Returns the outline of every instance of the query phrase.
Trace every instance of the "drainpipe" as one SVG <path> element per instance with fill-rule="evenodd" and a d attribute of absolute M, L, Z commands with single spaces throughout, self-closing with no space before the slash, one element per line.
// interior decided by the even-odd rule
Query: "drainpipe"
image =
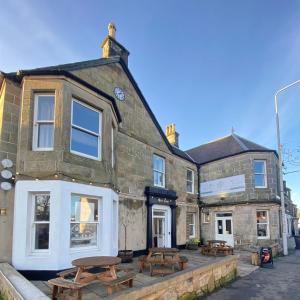
<path fill-rule="evenodd" d="M 200 194 L 200 164 L 197 164 L 197 182 L 197 202 L 199 209 L 199 226 L 200 240 L 202 237 L 201 230 L 202 218 L 202 214 L 201 210 L 203 206 L 204 203 L 201 201 Z"/>

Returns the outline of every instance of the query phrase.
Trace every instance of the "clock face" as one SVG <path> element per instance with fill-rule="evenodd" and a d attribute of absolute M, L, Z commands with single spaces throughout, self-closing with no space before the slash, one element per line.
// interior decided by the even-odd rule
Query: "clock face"
<path fill-rule="evenodd" d="M 118 100 L 123 101 L 125 101 L 125 94 L 123 90 L 119 87 L 115 87 L 114 89 L 114 93 Z"/>

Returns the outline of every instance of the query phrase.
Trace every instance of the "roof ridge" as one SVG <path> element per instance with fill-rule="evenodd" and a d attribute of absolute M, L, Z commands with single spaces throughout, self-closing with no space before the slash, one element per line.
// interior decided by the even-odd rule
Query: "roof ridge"
<path fill-rule="evenodd" d="M 242 149 L 243 150 L 249 150 L 249 148 L 239 139 L 240 137 L 234 133 L 231 134 L 232 136 L 235 140 L 240 146 Z"/>

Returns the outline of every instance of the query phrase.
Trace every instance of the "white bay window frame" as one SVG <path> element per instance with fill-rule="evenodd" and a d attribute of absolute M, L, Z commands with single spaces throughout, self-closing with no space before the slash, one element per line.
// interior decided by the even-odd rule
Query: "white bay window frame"
<path fill-rule="evenodd" d="M 55 126 L 54 128 L 55 120 L 55 93 L 35 93 L 34 96 L 34 111 L 33 128 L 33 132 L 32 147 L 33 151 L 53 151 L 54 147 L 54 132 Z M 54 97 L 53 114 L 53 119 L 51 120 L 39 120 L 38 117 L 38 104 L 40 97 Z M 38 143 L 39 141 L 39 135 L 40 125 L 51 125 L 53 126 L 52 147 L 39 147 Z"/>
<path fill-rule="evenodd" d="M 70 140 L 70 152 L 77 155 L 96 160 L 100 160 L 102 159 L 101 152 L 102 146 L 101 148 L 102 124 L 102 112 L 81 101 L 76 99 L 77 98 L 72 98 L 72 102 L 71 107 L 72 105 L 71 114 L 71 119 Z M 98 133 L 82 127 L 73 123 L 73 104 L 74 102 L 78 103 L 78 104 L 83 106 L 98 113 L 99 119 L 99 131 Z M 95 137 L 97 137 L 98 149 L 97 153 L 97 157 L 95 156 L 90 155 L 74 150 L 72 150 L 72 130 L 73 128 Z"/>
<path fill-rule="evenodd" d="M 30 242 L 30 249 L 32 253 L 49 253 L 50 249 L 50 217 L 49 215 L 49 220 L 37 220 L 35 219 L 36 207 L 36 196 L 43 195 L 49 196 L 49 204 L 50 216 L 51 214 L 51 204 L 50 206 L 51 201 L 51 197 L 49 192 L 33 192 L 35 193 L 30 193 L 31 216 L 31 220 L 30 229 L 31 227 L 30 234 L 31 237 Z M 49 226 L 48 239 L 48 248 L 44 249 L 42 249 L 36 248 L 36 226 L 40 224 L 48 224 Z"/>

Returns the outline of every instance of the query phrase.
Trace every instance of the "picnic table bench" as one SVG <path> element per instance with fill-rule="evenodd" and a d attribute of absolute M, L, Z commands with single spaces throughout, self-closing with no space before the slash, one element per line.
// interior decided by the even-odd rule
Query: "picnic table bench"
<path fill-rule="evenodd" d="M 118 288 L 122 284 L 126 284 L 130 287 L 132 287 L 133 281 L 135 274 L 128 269 L 117 266 L 121 261 L 121 259 L 117 257 L 107 257 L 104 256 L 100 257 L 88 257 L 75 260 L 71 263 L 77 267 L 58 272 L 59 278 L 52 279 L 47 282 L 53 286 L 52 300 L 56 299 L 67 290 L 71 290 L 72 293 L 75 292 L 74 299 L 82 300 L 82 296 L 81 289 L 86 286 L 94 282 L 99 282 L 106 286 L 108 295 L 112 294 L 113 290 Z M 93 273 L 91 269 L 96 267 L 100 267 L 106 270 L 104 271 Z M 121 271 L 125 272 L 125 275 L 117 276 L 117 272 Z"/>
<path fill-rule="evenodd" d="M 143 272 L 145 267 L 148 266 L 150 267 L 150 273 L 152 277 L 153 273 L 164 275 L 169 274 L 175 272 L 174 265 L 178 265 L 181 270 L 185 269 L 189 260 L 184 256 L 180 256 L 178 248 L 150 248 L 147 256 L 142 256 L 138 259 L 139 271 L 140 273 Z M 171 266 L 173 269 L 164 268 L 167 266 Z M 162 266 L 160 267 L 156 267 L 157 265 Z"/>
<path fill-rule="evenodd" d="M 208 244 L 201 247 L 201 254 L 204 255 L 211 255 L 215 256 L 220 253 L 226 255 L 233 255 L 233 247 L 226 245 L 226 241 L 220 240 L 207 240 Z"/>

